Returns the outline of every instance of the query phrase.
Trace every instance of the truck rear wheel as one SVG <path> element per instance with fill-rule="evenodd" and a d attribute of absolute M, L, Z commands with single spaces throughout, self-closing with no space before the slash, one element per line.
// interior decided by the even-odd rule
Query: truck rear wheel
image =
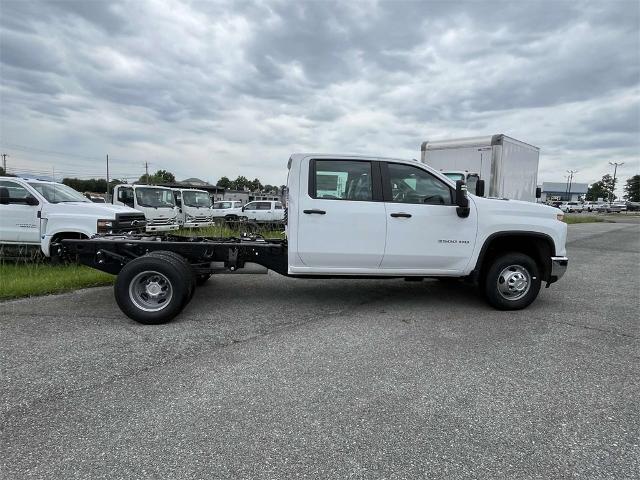
<path fill-rule="evenodd" d="M 162 257 L 154 255 L 145 255 L 131 261 L 124 266 L 117 277 L 114 289 L 116 301 L 123 312 L 134 321 L 144 324 L 161 324 L 170 321 L 182 310 L 187 301 L 189 293 L 188 288 L 189 280 L 185 278 L 185 273 L 173 263 Z"/>
<path fill-rule="evenodd" d="M 486 272 L 483 288 L 487 301 L 495 308 L 501 310 L 517 310 L 525 308 L 533 302 L 538 295 L 541 285 L 538 266 L 532 258 L 524 254 L 515 252 L 496 257 Z"/>
<path fill-rule="evenodd" d="M 186 258 L 179 254 L 171 251 L 164 251 L 160 250 L 151 252 L 147 255 L 154 256 L 165 259 L 184 272 L 185 278 L 190 280 L 187 282 L 188 290 L 188 295 L 185 301 L 185 305 L 192 299 L 196 289 L 197 281 L 196 273 L 190 263 L 186 259 Z"/>

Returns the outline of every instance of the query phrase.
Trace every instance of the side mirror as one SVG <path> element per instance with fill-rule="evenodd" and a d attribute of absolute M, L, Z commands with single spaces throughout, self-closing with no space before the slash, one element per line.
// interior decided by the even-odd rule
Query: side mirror
<path fill-rule="evenodd" d="M 39 205 L 39 201 L 34 197 L 30 195 L 25 198 L 25 202 L 26 204 L 31 206 L 35 206 Z"/>
<path fill-rule="evenodd" d="M 475 194 L 480 197 L 484 197 L 485 193 L 485 181 L 483 180 L 478 180 L 476 184 L 476 190 Z"/>
<path fill-rule="evenodd" d="M 242 206 L 241 211 L 244 212 L 245 210 L 245 206 Z"/>
<path fill-rule="evenodd" d="M 0 187 L 0 204 L 4 205 L 8 205 L 9 203 L 9 193 L 8 188 L 4 187 Z"/>
<path fill-rule="evenodd" d="M 469 205 L 469 201 L 467 196 L 467 192 L 466 183 L 462 180 L 456 180 L 456 203 L 457 207 L 456 211 L 458 216 L 462 218 L 468 217 L 470 210 Z"/>
<path fill-rule="evenodd" d="M 537 199 L 541 198 L 541 196 L 542 192 L 541 187 L 537 187 L 535 193 L 536 193 L 536 197 Z"/>

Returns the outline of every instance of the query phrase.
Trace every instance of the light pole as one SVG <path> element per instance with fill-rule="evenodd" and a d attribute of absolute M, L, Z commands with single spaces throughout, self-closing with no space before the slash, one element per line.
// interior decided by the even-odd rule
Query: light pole
<path fill-rule="evenodd" d="M 620 165 L 624 165 L 624 162 L 609 162 L 609 164 L 614 166 L 614 172 L 612 189 L 609 196 L 609 203 L 612 203 L 615 189 L 616 176 L 617 172 L 617 167 Z"/>
<path fill-rule="evenodd" d="M 568 201 L 571 201 L 571 191 L 572 185 L 573 175 L 579 171 L 573 170 L 567 170 L 568 175 L 569 173 L 568 184 Z"/>

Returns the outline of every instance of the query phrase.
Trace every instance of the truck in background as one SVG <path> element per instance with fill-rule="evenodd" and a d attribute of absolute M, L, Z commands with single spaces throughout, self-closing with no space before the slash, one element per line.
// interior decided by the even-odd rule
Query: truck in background
<path fill-rule="evenodd" d="M 172 188 L 174 199 L 178 208 L 178 223 L 187 228 L 194 228 L 210 226 L 213 224 L 212 209 L 212 202 L 209 193 L 203 190 Z"/>
<path fill-rule="evenodd" d="M 478 191 L 468 186 L 469 190 L 483 196 L 529 201 L 534 202 L 541 196 L 537 184 L 539 157 L 539 148 L 499 133 L 498 135 L 423 142 L 421 148 L 421 162 L 426 164 L 448 176 L 455 174 L 466 174 L 465 182 L 471 177 L 484 181 L 486 192 Z"/>
<path fill-rule="evenodd" d="M 169 187 L 164 187 L 145 185 L 139 185 L 119 184 L 114 187 L 112 198 L 112 204 L 126 206 L 142 212 L 146 219 L 146 232 L 153 232 L 170 231 L 179 229 L 178 218 L 178 209 L 176 206 L 173 192 Z"/>
<path fill-rule="evenodd" d="M 94 203 L 80 193 L 68 186 L 57 182 L 15 177 L 0 177 L 0 244 L 4 246 L 39 246 L 46 257 L 58 257 L 62 239 L 88 238 L 98 233 L 141 232 L 146 224 L 144 215 L 136 210 L 122 206 Z"/>

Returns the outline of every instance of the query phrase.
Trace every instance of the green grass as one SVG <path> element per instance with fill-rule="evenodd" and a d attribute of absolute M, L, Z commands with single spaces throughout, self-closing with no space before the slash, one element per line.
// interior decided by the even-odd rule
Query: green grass
<path fill-rule="evenodd" d="M 234 229 L 224 225 L 216 225 L 210 227 L 187 229 L 188 228 L 183 228 L 175 232 L 178 235 L 193 237 L 195 236 L 214 237 L 236 237 L 241 235 L 243 231 L 242 229 Z M 284 239 L 284 227 L 280 230 L 271 230 L 262 228 L 258 228 L 255 232 L 248 230 L 248 233 L 258 233 L 266 238 Z"/>
<path fill-rule="evenodd" d="M 51 265 L 47 263 L 0 263 L 0 300 L 49 294 L 70 291 L 82 288 L 106 285 L 111 285 L 116 277 L 88 267 L 77 265 Z"/>
<path fill-rule="evenodd" d="M 574 216 L 564 215 L 564 222 L 568 224 L 592 223 L 604 222 L 607 220 L 598 216 L 588 216 L 578 215 Z"/>

